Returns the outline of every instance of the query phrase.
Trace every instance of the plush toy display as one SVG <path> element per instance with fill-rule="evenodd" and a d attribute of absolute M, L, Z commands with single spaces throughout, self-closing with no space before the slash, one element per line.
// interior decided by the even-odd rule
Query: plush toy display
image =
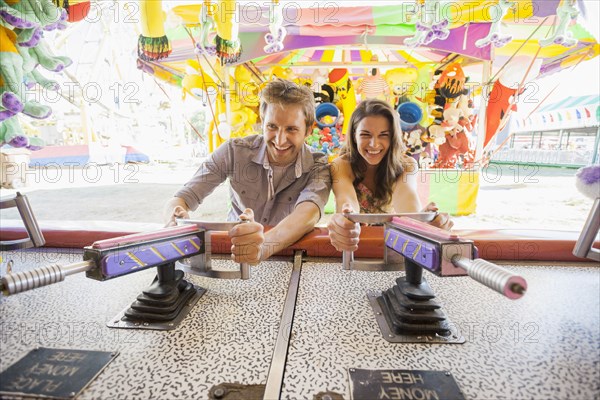
<path fill-rule="evenodd" d="M 0 17 L 7 24 L 17 29 L 17 41 L 21 46 L 32 47 L 36 46 L 42 37 L 42 30 L 53 30 L 63 25 L 60 23 L 66 19 L 66 13 L 54 6 L 51 0 L 0 0 Z"/>
<path fill-rule="evenodd" d="M 2 92 L 1 103 L 4 109 L 0 117 L 0 121 L 7 119 L 21 112 L 29 116 L 36 118 L 45 118 L 51 114 L 51 108 L 34 101 L 26 101 L 23 82 L 24 78 L 23 59 L 17 49 L 16 38 L 16 34 L 12 31 L 4 27 L 0 26 L 0 91 Z"/>

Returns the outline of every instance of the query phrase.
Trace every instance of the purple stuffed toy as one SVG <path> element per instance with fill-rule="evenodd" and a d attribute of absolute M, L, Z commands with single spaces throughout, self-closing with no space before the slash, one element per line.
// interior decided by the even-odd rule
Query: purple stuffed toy
<path fill-rule="evenodd" d="M 600 197 L 600 164 L 596 164 L 579 169 L 576 174 L 576 186 L 578 190 L 588 198 L 595 199 Z"/>

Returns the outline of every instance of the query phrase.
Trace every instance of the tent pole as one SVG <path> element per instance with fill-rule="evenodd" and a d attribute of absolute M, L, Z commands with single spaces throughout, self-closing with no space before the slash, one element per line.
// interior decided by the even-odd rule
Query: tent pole
<path fill-rule="evenodd" d="M 600 138 L 600 127 L 598 127 L 597 130 L 593 151 L 591 163 L 595 164 L 599 162 L 599 158 Z"/>
<path fill-rule="evenodd" d="M 492 60 L 483 61 L 482 81 L 484 85 L 482 89 L 480 108 L 477 123 L 477 140 L 475 158 L 477 160 L 481 160 L 483 156 L 484 144 L 486 133 L 486 114 L 489 97 L 493 83 L 485 84 L 490 80 L 492 73 Z"/>
<path fill-rule="evenodd" d="M 225 96 L 225 100 L 227 123 L 231 125 L 232 121 L 231 102 L 231 92 L 229 91 L 233 89 L 229 85 L 230 81 L 229 76 L 229 66 L 226 65 L 222 68 L 223 72 L 223 84 Z"/>

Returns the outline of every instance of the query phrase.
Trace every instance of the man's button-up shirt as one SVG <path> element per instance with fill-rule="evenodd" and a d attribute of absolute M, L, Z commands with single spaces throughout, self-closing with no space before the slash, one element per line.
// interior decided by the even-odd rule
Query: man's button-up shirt
<path fill-rule="evenodd" d="M 300 159 L 291 167 L 287 168 L 278 186 L 272 189 L 273 193 L 269 196 L 269 173 L 272 173 L 268 163 L 266 144 L 262 135 L 252 135 L 247 137 L 229 140 L 213 152 L 192 178 L 175 196 L 183 199 L 191 210 L 195 210 L 204 199 L 219 185 L 228 178 L 230 183 L 230 193 L 232 206 L 227 219 L 233 221 L 247 208 L 252 208 L 256 221 L 269 226 L 276 225 L 293 211 L 300 202 L 310 201 L 317 205 L 322 215 L 324 207 L 328 199 L 331 186 L 331 179 L 326 155 L 318 152 L 313 153 L 308 145 L 303 145 L 299 155 Z"/>

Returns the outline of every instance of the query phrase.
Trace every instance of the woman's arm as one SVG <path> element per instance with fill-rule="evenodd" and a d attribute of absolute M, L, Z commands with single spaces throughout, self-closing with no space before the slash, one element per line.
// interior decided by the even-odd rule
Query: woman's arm
<path fill-rule="evenodd" d="M 331 243 L 339 251 L 355 251 L 358 247 L 360 231 L 360 225 L 352 222 L 343 216 L 343 212 L 359 212 L 360 209 L 353 183 L 354 176 L 349 162 L 340 157 L 331 162 L 331 168 L 332 186 L 336 202 L 336 214 L 333 215 L 327 226 Z"/>

